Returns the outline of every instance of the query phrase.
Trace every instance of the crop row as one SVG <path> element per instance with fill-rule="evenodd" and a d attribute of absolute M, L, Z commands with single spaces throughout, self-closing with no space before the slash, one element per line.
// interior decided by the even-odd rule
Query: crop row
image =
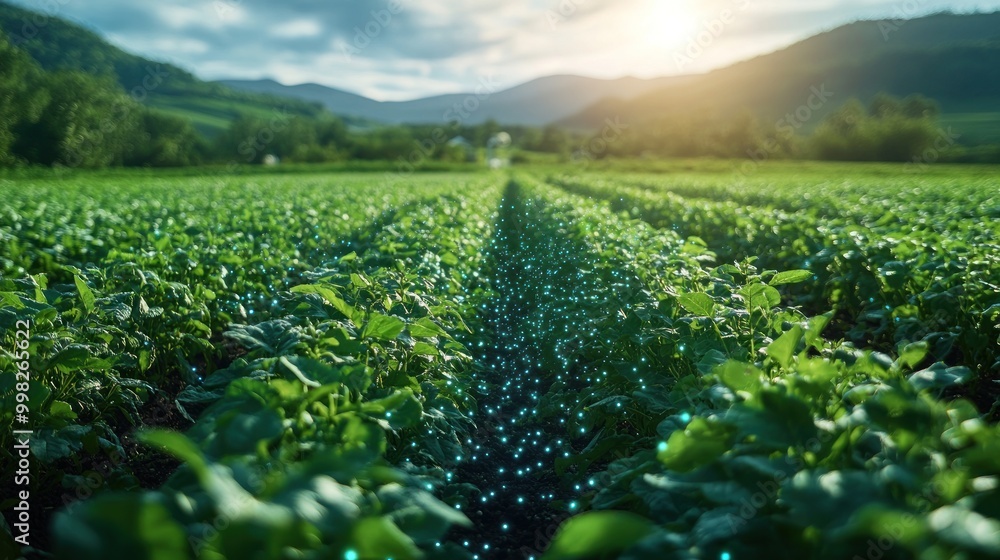
<path fill-rule="evenodd" d="M 746 264 L 699 269 L 684 267 L 707 254 L 673 235 L 616 216 L 586 200 L 560 198 L 545 187 L 537 186 L 549 208 L 534 227 L 553 227 L 589 250 L 574 266 L 583 270 L 633 271 L 644 288 L 618 299 L 609 294 L 605 314 L 618 314 L 615 327 L 597 331 L 600 349 L 584 344 L 561 360 L 575 365 L 542 396 L 538 415 L 581 419 L 569 428 L 594 434 L 586 448 L 555 467 L 584 473 L 591 460 L 605 467 L 589 474 L 577 508 L 591 510 L 568 521 L 545 558 L 567 558 L 606 553 L 628 558 L 853 557 L 987 558 L 999 552 L 995 477 L 1000 465 L 995 455 L 1000 429 L 983 423 L 976 408 L 968 402 L 939 400 L 940 393 L 968 377 L 968 370 L 933 362 L 926 341 L 903 346 L 895 357 L 825 340 L 821 335 L 830 315 L 811 318 L 781 305 L 781 292 L 813 279 L 808 271 L 761 272 Z M 672 259 L 664 270 L 642 260 L 649 253 Z M 553 316 L 570 316 L 586 302 L 569 300 L 576 305 Z M 630 282 L 614 295 L 629 294 Z"/>
<path fill-rule="evenodd" d="M 306 281 L 305 274 L 338 251 L 361 225 L 364 232 L 396 216 L 396 210 L 417 199 L 433 200 L 462 188 L 478 189 L 488 184 L 483 180 L 458 178 L 442 181 L 429 178 L 415 181 L 412 189 L 369 188 L 356 179 L 339 185 L 312 180 L 294 188 L 272 184 L 169 183 L 113 189 L 88 184 L 72 185 L 78 190 L 58 196 L 58 185 L 28 186 L 11 194 L 12 217 L 0 227 L 7 255 L 30 268 L 6 271 L 0 278 L 0 321 L 4 344 L 0 364 L 5 372 L 14 367 L 15 350 L 30 356 L 32 455 L 39 464 L 33 480 L 46 510 L 89 496 L 96 488 L 129 489 L 142 483 L 130 472 L 144 460 L 145 453 L 121 436 L 156 415 L 163 424 L 180 425 L 170 418 L 177 392 L 186 382 L 199 387 L 206 376 L 244 354 L 236 338 L 221 336 L 231 321 L 264 321 L 285 310 L 279 294 Z M 14 423 L 16 391 L 14 376 L 3 376 L 1 391 L 5 426 Z M 27 349 L 14 345 L 17 321 L 28 321 L 32 330 Z M 176 401 L 181 413 L 193 419 L 205 401 Z M 12 446 L 10 431 L 4 431 L 2 452 L 8 462 Z"/>
<path fill-rule="evenodd" d="M 491 186 L 463 196 L 452 182 L 451 195 L 397 206 L 370 228 L 364 228 L 333 250 L 355 249 L 305 274 L 308 282 L 277 292 L 278 307 L 267 321 L 232 326 L 225 335 L 247 349 L 247 354 L 183 392 L 178 400 L 193 409 L 203 408 L 194 427 L 185 434 L 163 431 L 147 432 L 143 438 L 182 460 L 184 465 L 159 492 L 100 495 L 56 519 L 57 554 L 90 558 L 127 553 L 128 557 L 279 558 L 293 553 L 300 558 L 422 558 L 421 547 L 433 557 L 451 557 L 450 546 L 439 541 L 451 524 L 468 524 L 468 519 L 433 496 L 463 491 L 451 484 L 450 467 L 460 460 L 460 439 L 470 430 L 476 407 L 467 390 L 473 362 L 467 346 L 478 300 L 488 294 L 477 277 L 484 242 L 489 238 L 500 189 Z"/>
<path fill-rule="evenodd" d="M 989 410 L 998 398 L 996 379 L 1000 370 L 1000 247 L 996 231 L 988 224 L 969 219 L 942 220 L 914 214 L 864 226 L 847 217 L 823 217 L 790 213 L 775 208 L 743 206 L 738 203 L 681 197 L 669 191 L 642 188 L 603 179 L 577 180 L 561 179 L 556 182 L 571 191 L 611 200 L 613 206 L 660 228 L 703 239 L 722 262 L 740 262 L 752 257 L 760 268 L 781 270 L 806 269 L 814 276 L 791 292 L 792 303 L 814 314 L 834 310 L 833 332 L 860 345 L 888 351 L 910 342 L 927 341 L 934 359 L 970 368 L 976 374 L 968 394 L 977 396 L 977 404 Z M 931 224 L 948 223 L 940 229 Z"/>
<path fill-rule="evenodd" d="M 892 225 L 909 228 L 915 226 L 940 232 L 967 227 L 971 223 L 979 223 L 980 227 L 989 228 L 992 220 L 1000 219 L 1000 202 L 997 197 L 997 179 L 986 174 L 951 175 L 919 174 L 859 174 L 846 178 L 835 176 L 824 170 L 819 176 L 804 172 L 789 177 L 771 176 L 758 179 L 751 176 L 741 176 L 617 174 L 613 181 L 623 186 L 637 187 L 654 192 L 668 192 L 690 199 L 701 199 L 717 202 L 732 202 L 742 206 L 778 208 L 790 213 L 805 214 L 828 219 L 849 219 L 863 226 Z"/>
<path fill-rule="evenodd" d="M 253 185 L 230 185 L 274 200 L 206 203 L 192 192 L 144 198 L 137 191 L 116 202 L 137 208 L 124 228 L 155 215 L 156 199 L 169 201 L 161 243 L 170 250 L 183 241 L 204 275 L 179 270 L 149 239 L 122 239 L 116 249 L 99 245 L 97 211 L 53 221 L 27 197 L 19 202 L 41 236 L 4 235 L 2 242 L 18 250 L 0 281 L 0 322 L 31 318 L 32 403 L 40 403 L 32 455 L 67 470 L 66 486 L 85 484 L 77 456 L 126 453 L 117 430 L 99 419 L 118 415 L 141 421 L 142 407 L 172 379 L 183 386 L 168 403 L 194 423 L 189 431 L 143 431 L 142 441 L 179 459 L 182 467 L 158 490 L 138 491 L 127 470 L 116 471 L 98 496 L 68 505 L 54 525 L 57 557 L 270 558 L 626 558 L 991 558 L 1000 555 L 1000 433 L 971 402 L 951 399 L 995 351 L 991 308 L 996 310 L 991 232 L 962 224 L 920 229 L 915 212 L 907 223 L 851 225 L 866 213 L 855 202 L 830 200 L 827 214 L 806 216 L 679 195 L 624 180 L 517 177 L 504 188 L 496 176 L 421 179 L 406 191 L 304 185 L 273 196 Z M 225 265 L 233 280 L 217 287 L 219 263 L 228 258 L 271 259 L 276 269 Z M 257 230 L 240 238 L 227 220 L 238 212 Z M 83 186 L 77 207 L 104 195 Z M 311 208 L 318 212 L 299 222 L 293 213 Z"/>

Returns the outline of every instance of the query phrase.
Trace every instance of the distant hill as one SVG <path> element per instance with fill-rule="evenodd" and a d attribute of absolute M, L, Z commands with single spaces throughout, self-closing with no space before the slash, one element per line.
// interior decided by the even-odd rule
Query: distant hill
<path fill-rule="evenodd" d="M 709 112 L 723 118 L 747 111 L 762 119 L 778 119 L 808 102 L 812 88 L 824 86 L 834 96 L 805 123 L 805 130 L 816 125 L 824 115 L 854 96 L 866 101 L 882 90 L 900 96 L 917 93 L 936 99 L 942 107 L 942 121 L 963 133 L 962 143 L 1000 142 L 1000 13 L 963 15 L 939 14 L 906 21 L 862 21 L 834 29 L 777 51 L 696 77 L 682 84 L 663 88 L 627 102 L 605 99 L 560 122 L 568 127 L 584 129 L 596 128 L 610 115 L 634 122 L 683 116 L 695 112 Z"/>
<path fill-rule="evenodd" d="M 506 90 L 493 92 L 483 100 L 470 101 L 470 106 L 478 106 L 462 119 L 464 124 L 479 124 L 490 119 L 509 125 L 544 125 L 569 116 L 604 98 L 615 97 L 626 100 L 666 87 L 684 83 L 690 79 L 685 77 L 649 79 L 625 78 L 614 80 L 605 80 L 575 76 L 564 75 L 540 78 Z M 286 86 L 272 80 L 247 81 L 243 80 L 226 80 L 218 83 L 232 88 L 250 92 L 289 96 L 298 99 L 319 103 L 335 114 L 392 124 L 413 123 L 429 124 L 446 122 L 453 117 L 447 112 L 456 104 L 461 105 L 477 94 L 473 92 L 437 96 L 402 102 L 380 102 L 348 92 L 315 84 Z"/>
<path fill-rule="evenodd" d="M 808 102 L 812 88 L 824 88 L 834 95 L 804 123 L 805 132 L 852 96 L 867 100 L 882 90 L 902 97 L 915 92 L 936 99 L 942 107 L 942 122 L 962 133 L 962 143 L 1000 143 L 1000 13 L 959 15 L 939 14 L 906 21 L 863 21 L 842 26 L 776 51 L 702 75 L 649 79 L 602 80 L 577 76 L 547 76 L 490 95 L 465 117 L 448 110 L 476 98 L 474 91 L 400 102 L 379 102 L 354 93 L 315 84 L 286 86 L 272 80 L 207 82 L 174 65 L 159 63 L 125 52 L 83 26 L 57 18 L 47 18 L 32 37 L 21 37 L 25 21 L 37 20 L 38 14 L 0 1 L 0 30 L 47 70 L 71 69 L 113 76 L 128 92 L 137 88 L 145 105 L 191 121 L 200 132 L 210 137 L 224 129 L 241 113 L 268 118 L 277 111 L 316 117 L 328 111 L 341 116 L 350 124 L 442 123 L 460 118 L 464 124 L 474 125 L 493 119 L 505 124 L 540 125 L 555 123 L 581 130 L 598 129 L 608 117 L 648 124 L 699 113 L 725 119 L 748 111 L 763 120 L 779 119 Z M 153 68 L 167 77 L 148 91 L 140 88 Z"/>
<path fill-rule="evenodd" d="M 80 25 L 59 18 L 44 16 L 45 25 L 33 25 L 34 35 L 24 36 L 26 21 L 37 21 L 40 16 L 34 12 L 0 1 L 0 28 L 12 43 L 27 52 L 45 70 L 78 70 L 93 74 L 113 76 L 127 92 L 137 88 L 135 97 L 147 105 L 166 113 L 188 119 L 202 133 L 211 136 L 226 128 L 238 114 L 253 114 L 268 117 L 283 109 L 293 114 L 318 115 L 323 111 L 320 106 L 297 100 L 234 90 L 223 85 L 200 80 L 191 73 L 172 65 L 153 61 L 131 54 L 109 43 L 98 34 Z M 143 81 L 152 73 L 159 73 L 163 81 L 150 89 L 143 89 Z"/>

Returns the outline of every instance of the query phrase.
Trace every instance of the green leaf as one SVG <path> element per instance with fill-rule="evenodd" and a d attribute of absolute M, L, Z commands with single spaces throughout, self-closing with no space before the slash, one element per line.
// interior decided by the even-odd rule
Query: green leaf
<path fill-rule="evenodd" d="M 413 348 L 413 353 L 417 355 L 424 356 L 438 356 L 439 352 L 436 347 L 430 344 L 423 342 L 417 342 Z"/>
<path fill-rule="evenodd" d="M 420 544 L 432 544 L 444 536 L 452 526 L 471 527 L 472 523 L 465 515 L 442 502 L 426 491 L 403 487 L 394 483 L 380 488 L 377 493 L 379 501 L 389 512 L 389 516 L 398 527 Z"/>
<path fill-rule="evenodd" d="M 709 374 L 718 366 L 725 363 L 728 359 L 726 354 L 719 350 L 713 348 L 704 354 L 696 366 L 699 372 L 703 374 Z"/>
<path fill-rule="evenodd" d="M 700 417 L 694 417 L 683 431 L 675 431 L 666 443 L 666 448 L 659 451 L 658 456 L 659 460 L 670 469 L 682 472 L 687 472 L 706 465 L 719 458 L 731 448 L 734 432 L 733 427 L 718 421 L 710 421 Z"/>
<path fill-rule="evenodd" d="M 273 500 L 274 504 L 286 507 L 318 528 L 327 537 L 338 539 L 349 536 L 353 524 L 361 515 L 361 504 L 365 502 L 360 490 L 342 485 L 330 476 L 321 475 L 307 478 L 301 476 L 292 478 L 289 482 Z"/>
<path fill-rule="evenodd" d="M 95 307 L 96 298 L 94 294 L 83 279 L 77 275 L 74 279 L 81 300 L 87 313 L 92 313 Z"/>
<path fill-rule="evenodd" d="M 730 361 L 715 369 L 715 372 L 726 386 L 735 391 L 746 391 L 756 395 L 761 386 L 761 377 L 763 373 L 753 365 L 735 361 Z"/>
<path fill-rule="evenodd" d="M 953 367 L 948 367 L 944 364 L 939 362 L 934 364 L 929 368 L 920 371 L 913 374 L 908 378 L 911 384 L 919 391 L 930 389 L 942 389 L 960 385 L 968 381 L 972 376 L 972 372 L 968 368 L 963 366 Z"/>
<path fill-rule="evenodd" d="M 138 359 L 140 371 L 144 373 L 150 368 L 152 356 L 150 350 L 144 349 L 139 351 Z"/>
<path fill-rule="evenodd" d="M 964 508 L 953 506 L 946 506 L 936 510 L 930 514 L 928 520 L 930 527 L 942 540 L 967 550 L 974 551 L 993 558 L 1000 557 L 1000 522 Z"/>
<path fill-rule="evenodd" d="M 823 348 L 824 341 L 821 336 L 823 332 L 832 320 L 832 313 L 829 312 L 824 314 L 813 317 L 808 320 L 805 336 L 806 344 L 819 350 Z"/>
<path fill-rule="evenodd" d="M 366 414 L 386 420 L 393 429 L 403 429 L 418 424 L 423 414 L 423 408 L 410 389 L 405 389 L 397 391 L 385 398 L 367 402 L 362 405 L 362 411 Z"/>
<path fill-rule="evenodd" d="M 208 466 L 199 448 L 189 439 L 181 433 L 165 430 L 147 430 L 139 433 L 139 440 L 148 445 L 160 448 L 176 458 L 186 463 L 201 477 L 208 473 Z"/>
<path fill-rule="evenodd" d="M 344 476 L 351 478 L 356 477 L 357 473 L 368 468 L 380 459 L 386 448 L 387 442 L 386 431 L 380 426 L 374 422 L 366 419 L 354 412 L 339 413 L 335 418 L 336 429 L 339 434 L 339 443 L 331 449 L 325 458 L 335 464 L 326 473 L 340 480 Z"/>
<path fill-rule="evenodd" d="M 415 338 L 427 338 L 439 336 L 447 336 L 447 333 L 441 327 L 428 317 L 423 317 L 408 325 L 407 329 L 411 336 Z"/>
<path fill-rule="evenodd" d="M 910 369 L 920 364 L 926 357 L 929 352 L 930 348 L 929 344 L 924 340 L 919 342 L 910 344 L 904 347 L 900 353 L 897 362 L 902 368 Z"/>
<path fill-rule="evenodd" d="M 90 347 L 79 344 L 71 344 L 60 351 L 50 359 L 47 365 L 48 368 L 53 368 L 63 373 L 69 373 L 83 369 L 94 370 L 107 370 L 112 366 L 112 362 L 93 357 Z"/>
<path fill-rule="evenodd" d="M 92 430 L 92 426 L 72 424 L 55 430 L 47 428 L 38 431 L 31 440 L 31 452 L 38 460 L 44 463 L 50 463 L 70 456 L 83 448 L 84 439 Z"/>
<path fill-rule="evenodd" d="M 50 416 L 63 419 L 70 420 L 77 418 L 76 414 L 68 403 L 56 400 L 51 403 L 49 411 Z"/>
<path fill-rule="evenodd" d="M 18 295 L 14 292 L 0 292 L 0 302 L 2 302 L 4 306 L 10 306 L 16 309 L 23 309 L 25 306 Z"/>
<path fill-rule="evenodd" d="M 378 340 L 389 341 L 393 340 L 403 331 L 406 326 L 405 322 L 398 318 L 380 314 L 373 314 L 364 328 L 362 332 L 362 338 L 373 338 Z"/>
<path fill-rule="evenodd" d="M 879 503 L 882 499 L 883 490 L 870 472 L 846 471 L 835 471 L 821 474 L 813 471 L 800 471 L 791 480 L 784 482 L 781 493 L 781 499 L 789 509 L 790 518 L 803 526 L 811 525 L 832 530 L 840 529 L 844 525 L 863 508 Z"/>
<path fill-rule="evenodd" d="M 735 404 L 726 414 L 725 419 L 737 429 L 742 437 L 753 437 L 758 445 L 773 447 L 777 449 L 786 449 L 790 446 L 804 444 L 817 434 L 814 418 L 807 401 L 795 395 L 788 394 L 781 389 L 774 386 L 759 390 L 754 399 L 744 404 Z"/>
<path fill-rule="evenodd" d="M 281 436 L 284 430 L 281 416 L 275 411 L 268 409 L 263 409 L 254 413 L 248 414 L 238 414 L 217 423 L 213 430 L 216 444 L 212 453 L 228 456 L 235 455 L 251 454 L 256 450 L 259 443 L 263 441 L 270 442 Z"/>
<path fill-rule="evenodd" d="M 371 282 L 367 278 L 360 274 L 356 273 L 351 273 L 350 276 L 352 285 L 359 288 L 366 288 L 371 286 Z"/>
<path fill-rule="evenodd" d="M 766 350 L 767 355 L 773 358 L 784 368 L 788 368 L 791 362 L 798 344 L 804 334 L 804 330 L 797 325 L 785 332 L 769 345 Z"/>
<path fill-rule="evenodd" d="M 317 388 L 322 386 L 322 383 L 308 378 L 298 366 L 287 358 L 283 356 L 279 361 L 293 376 L 306 386 L 310 388 Z"/>
<path fill-rule="evenodd" d="M 324 339 L 324 342 L 334 349 L 335 353 L 340 356 L 360 356 L 366 352 L 366 346 L 362 343 L 355 339 L 347 329 L 340 327 L 329 329 L 327 333 L 328 337 Z"/>
<path fill-rule="evenodd" d="M 764 284 L 753 284 L 740 290 L 739 293 L 744 299 L 746 307 L 749 311 L 760 309 L 768 310 L 780 304 L 780 293 L 774 288 Z"/>
<path fill-rule="evenodd" d="M 875 504 L 863 508 L 851 521 L 848 526 L 859 534 L 897 540 L 903 544 L 910 545 L 917 543 L 927 534 L 927 521 L 923 518 L 915 518 L 908 510 L 896 510 L 881 504 Z"/>
<path fill-rule="evenodd" d="M 155 493 L 102 495 L 84 503 L 71 515 L 64 513 L 57 514 L 53 524 L 56 557 L 83 560 L 103 560 L 111 557 L 153 560 L 182 560 L 190 557 L 187 539 L 183 529 L 173 518 L 164 504 L 162 494 Z"/>
<path fill-rule="evenodd" d="M 678 301 L 682 308 L 694 315 L 704 317 L 712 317 L 714 314 L 714 302 L 708 294 L 704 293 L 687 293 L 679 296 Z"/>
<path fill-rule="evenodd" d="M 585 513 L 570 519 L 557 533 L 553 542 L 541 560 L 578 560 L 617 555 L 652 533 L 655 529 L 654 523 L 636 514 L 622 511 L 599 511 Z"/>
<path fill-rule="evenodd" d="M 38 303 L 47 303 L 47 299 L 44 293 L 44 291 L 48 289 L 48 280 L 45 273 L 30 276 L 34 283 L 35 297 L 35 301 Z"/>
<path fill-rule="evenodd" d="M 768 284 L 774 286 L 790 284 L 803 282 L 811 278 L 813 274 L 810 270 L 792 270 L 790 271 L 780 272 L 771 279 Z"/>
<path fill-rule="evenodd" d="M 310 285 L 301 285 L 291 288 L 291 293 L 310 294 L 316 294 L 322 297 L 325 301 L 342 314 L 348 319 L 355 322 L 362 314 L 339 296 L 332 286 L 313 284 Z"/>
<path fill-rule="evenodd" d="M 391 558 L 395 560 L 416 560 L 424 556 L 410 538 L 404 533 L 389 519 L 385 517 L 369 517 L 362 520 L 355 525 L 353 532 L 353 539 L 354 548 L 358 558 L 364 559 Z"/>

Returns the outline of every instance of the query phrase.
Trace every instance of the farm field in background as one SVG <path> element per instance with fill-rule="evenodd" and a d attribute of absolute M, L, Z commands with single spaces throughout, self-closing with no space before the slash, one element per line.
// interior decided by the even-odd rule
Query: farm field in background
<path fill-rule="evenodd" d="M 18 500 L 3 501 L 2 548 L 5 557 L 209 559 L 712 559 L 774 558 L 983 559 L 1000 557 L 1000 175 L 995 167 L 678 161 L 532 166 L 497 172 L 354 173 L 307 167 L 236 175 L 130 171 L 0 176 L 0 349 L 3 464 L 19 464 L 17 430 L 30 430 L 31 548 L 17 545 Z M 4 496 L 17 496 L 12 478 L 3 480 Z"/>

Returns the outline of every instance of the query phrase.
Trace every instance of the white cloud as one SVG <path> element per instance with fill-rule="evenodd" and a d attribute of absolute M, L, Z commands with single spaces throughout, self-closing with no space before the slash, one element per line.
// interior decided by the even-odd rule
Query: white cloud
<path fill-rule="evenodd" d="M 247 12 L 239 0 L 218 0 L 214 2 L 204 2 L 189 6 L 178 3 L 166 4 L 156 4 L 153 10 L 158 19 L 163 22 L 166 26 L 176 30 L 190 30 L 194 28 L 202 28 L 216 30 L 245 23 L 249 20 Z M 151 30 L 141 30 L 147 33 Z"/>
<path fill-rule="evenodd" d="M 295 19 L 277 25 L 269 29 L 269 33 L 272 37 L 290 39 L 314 37 L 320 35 L 323 29 L 319 22 L 309 19 Z"/>
<path fill-rule="evenodd" d="M 685 72 L 702 72 L 785 46 L 791 42 L 856 19 L 893 16 L 906 0 L 818 0 L 804 4 L 801 0 L 464 0 L 460 2 L 401 0 L 401 10 L 383 25 L 362 50 L 348 57 L 340 46 L 354 43 L 359 28 L 364 29 L 389 7 L 389 0 L 281 0 L 173 0 L 168 3 L 141 3 L 128 0 L 92 0 L 62 4 L 58 15 L 75 19 L 114 38 L 117 45 L 154 59 L 172 61 L 207 79 L 234 77 L 274 77 L 289 83 L 316 82 L 384 99 L 398 99 L 465 90 L 474 86 L 478 77 L 493 72 L 504 88 L 547 74 L 572 73 L 609 78 L 631 75 L 647 77 L 680 73 L 672 53 L 688 43 L 684 36 L 698 33 L 724 10 L 734 8 L 739 15 Z M 1000 0 L 923 0 L 923 13 L 949 8 L 959 10 L 1000 8 Z M 38 0 L 12 0 L 31 9 Z M 551 13 L 560 14 L 556 26 L 549 23 Z"/>

